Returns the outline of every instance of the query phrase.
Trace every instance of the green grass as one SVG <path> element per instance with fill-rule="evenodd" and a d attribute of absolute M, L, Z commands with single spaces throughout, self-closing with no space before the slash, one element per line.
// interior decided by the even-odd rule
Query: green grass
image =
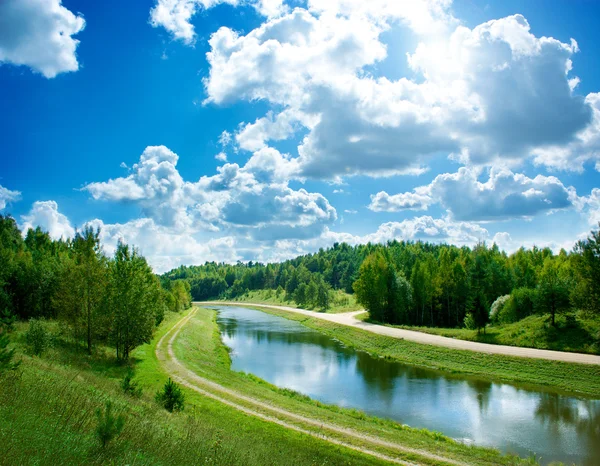
<path fill-rule="evenodd" d="M 596 398 L 600 397 L 600 366 L 541 360 L 480 353 L 421 344 L 371 333 L 363 330 L 341 325 L 286 311 L 257 307 L 265 312 L 298 321 L 307 326 L 318 330 L 341 341 L 347 346 L 368 352 L 374 355 L 421 367 L 430 368 L 448 373 L 506 382 L 532 388 L 547 388 L 567 394 L 583 395 Z"/>
<path fill-rule="evenodd" d="M 231 299 L 231 301 L 246 302 L 262 304 L 282 305 L 295 308 L 300 307 L 293 300 L 285 301 L 285 293 L 281 293 L 278 297 L 275 290 L 253 290 L 242 296 Z M 329 313 L 336 313 L 349 312 L 364 309 L 361 305 L 356 302 L 354 295 L 347 294 L 341 290 L 336 290 L 332 292 L 334 298 L 331 302 L 331 307 L 324 312 Z M 308 306 L 303 308 L 320 312 L 324 311 L 319 309 Z"/>
<path fill-rule="evenodd" d="M 169 314 L 153 342 L 137 349 L 134 353 L 137 376 L 145 392 L 139 400 L 121 393 L 119 383 L 127 368 L 116 364 L 110 350 L 101 347 L 93 356 L 86 356 L 78 345 L 66 342 L 59 336 L 54 337 L 54 347 L 40 358 L 27 355 L 21 345 L 23 325 L 19 326 L 15 335 L 21 365 L 17 373 L 0 377 L 0 443 L 2 450 L 0 461 L 2 465 L 25 464 L 116 464 L 153 464 L 278 465 L 284 464 L 315 465 L 350 464 L 371 465 L 382 463 L 369 457 L 243 414 L 215 401 L 204 398 L 186 389 L 186 407 L 184 413 L 170 414 L 155 403 L 154 394 L 167 379 L 153 353 L 157 340 L 181 315 Z M 103 450 L 95 436 L 96 409 L 104 407 L 107 400 L 112 400 L 114 412 L 125 416 L 125 427 L 121 435 Z"/>
<path fill-rule="evenodd" d="M 578 316 L 574 319 L 568 320 L 566 316 L 556 316 L 556 327 L 551 326 L 550 315 L 533 315 L 515 323 L 500 325 L 491 325 L 486 328 L 486 333 L 479 333 L 475 330 L 426 327 L 398 326 L 402 328 L 464 340 L 495 344 L 572 352 L 595 354 L 600 354 L 600 321 Z"/>
<path fill-rule="evenodd" d="M 223 345 L 216 321 L 216 311 L 202 308 L 181 331 L 174 344 L 175 354 L 179 361 L 199 375 L 243 394 L 304 416 L 329 422 L 387 440 L 440 455 L 464 461 L 469 464 L 520 464 L 521 459 L 501 455 L 497 450 L 465 445 L 457 442 L 439 433 L 403 426 L 393 421 L 369 416 L 361 411 L 341 408 L 334 405 L 327 405 L 291 390 L 279 388 L 253 375 L 230 371 L 231 363 L 227 347 Z"/>

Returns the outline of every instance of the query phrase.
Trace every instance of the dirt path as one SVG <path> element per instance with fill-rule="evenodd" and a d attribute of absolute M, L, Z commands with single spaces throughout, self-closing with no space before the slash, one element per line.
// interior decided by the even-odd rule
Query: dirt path
<path fill-rule="evenodd" d="M 456 339 L 414 331 L 377 325 L 359 320 L 355 317 L 365 311 L 332 314 L 322 313 L 284 306 L 235 302 L 215 301 L 198 303 L 196 304 L 217 305 L 225 305 L 253 307 L 264 307 L 292 312 L 364 330 L 373 333 L 420 343 L 462 350 L 466 350 L 484 353 L 529 358 L 585 364 L 600 365 L 600 356 L 587 354 L 574 353 L 501 345 L 489 344 Z"/>
<path fill-rule="evenodd" d="M 361 446 L 349 443 L 353 438 L 363 443 L 422 457 L 434 461 L 459 466 L 466 465 L 459 461 L 439 456 L 423 450 L 415 449 L 387 441 L 346 428 L 318 420 L 306 417 L 247 396 L 204 378 L 187 368 L 176 358 L 173 348 L 173 343 L 181 330 L 197 311 L 196 307 L 185 317 L 178 322 L 160 339 L 156 347 L 156 356 L 165 369 L 175 381 L 203 395 L 218 401 L 247 414 L 334 444 L 348 448 L 392 463 L 412 466 L 416 464 Z M 338 434 L 348 440 L 343 440 L 324 434 L 323 430 Z M 315 427 L 315 430 L 294 424 L 293 421 Z M 253 407 L 248 407 L 230 399 L 235 398 Z M 279 416 L 278 418 L 260 411 L 267 411 Z"/>

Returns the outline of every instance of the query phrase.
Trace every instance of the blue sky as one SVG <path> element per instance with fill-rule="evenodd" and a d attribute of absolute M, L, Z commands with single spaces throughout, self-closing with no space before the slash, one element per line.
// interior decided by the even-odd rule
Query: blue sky
<path fill-rule="evenodd" d="M 397 239 L 443 241 L 458 244 L 495 241 L 508 251 L 534 244 L 567 249 L 600 221 L 600 73 L 596 60 L 600 53 L 600 35 L 594 22 L 600 7 L 593 1 L 526 1 L 422 0 L 403 4 L 394 1 L 170 0 L 135 1 L 8 0 L 0 5 L 0 124 L 3 156 L 0 172 L 0 209 L 14 216 L 23 228 L 40 225 L 55 237 L 68 236 L 87 223 L 101 227 L 108 253 L 121 238 L 138 246 L 157 271 L 208 260 L 279 260 L 345 240 L 351 243 Z"/>

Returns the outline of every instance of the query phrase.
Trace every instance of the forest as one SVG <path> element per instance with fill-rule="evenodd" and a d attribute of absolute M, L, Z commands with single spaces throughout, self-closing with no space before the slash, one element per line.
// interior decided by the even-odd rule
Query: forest
<path fill-rule="evenodd" d="M 118 360 L 127 360 L 131 352 L 136 346 L 149 341 L 155 328 L 162 320 L 166 311 L 177 311 L 190 306 L 189 285 L 184 281 L 160 280 L 153 272 L 146 260 L 135 248 L 119 242 L 113 257 L 106 257 L 100 242 L 100 233 L 89 228 L 76 233 L 73 239 L 53 241 L 48 234 L 40 229 L 29 229 L 24 238 L 13 217 L 0 215 L 0 316 L 2 327 L 8 327 L 17 319 L 30 321 L 32 345 L 41 351 L 45 343 L 43 320 L 57 320 L 65 335 L 91 353 L 98 343 L 113 346 Z M 2 332 L 0 350 L 7 348 L 6 332 Z"/>
<path fill-rule="evenodd" d="M 277 264 L 265 264 L 254 262 L 231 264 L 210 262 L 200 266 L 182 266 L 163 275 L 163 279 L 187 281 L 194 300 L 237 297 L 254 290 L 271 290 L 284 301 L 327 310 L 335 296 L 333 289 L 355 294 L 357 301 L 369 310 L 371 319 L 379 322 L 418 326 L 483 329 L 490 320 L 503 323 L 515 322 L 535 313 L 549 314 L 553 326 L 558 314 L 575 309 L 597 318 L 600 312 L 600 233 L 593 230 L 588 238 L 578 242 L 572 251 L 561 250 L 557 255 L 549 248 L 522 248 L 509 255 L 495 245 L 477 244 L 474 248 L 423 242 L 392 241 L 384 245 L 368 244 L 353 246 L 344 243 Z"/>

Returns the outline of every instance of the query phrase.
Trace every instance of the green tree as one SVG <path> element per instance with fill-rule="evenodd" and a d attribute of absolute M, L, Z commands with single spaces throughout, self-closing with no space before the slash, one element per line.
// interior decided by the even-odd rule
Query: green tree
<path fill-rule="evenodd" d="M 185 397 L 179 386 L 169 378 L 162 390 L 157 392 L 155 400 L 169 412 L 178 411 L 182 411 L 184 408 Z"/>
<path fill-rule="evenodd" d="M 145 259 L 139 255 L 137 251 L 120 242 L 116 250 L 110 273 L 110 305 L 112 309 L 112 337 L 116 350 L 118 358 L 127 360 L 131 352 L 137 345 L 148 342 L 152 335 L 156 322 L 157 302 L 160 298 L 161 290 L 158 280 L 152 272 Z"/>
<path fill-rule="evenodd" d="M 105 303 L 107 279 L 107 261 L 102 252 L 99 236 L 101 231 L 88 227 L 82 232 L 77 232 L 72 243 L 72 257 L 63 263 L 63 274 L 54 301 L 60 316 L 72 329 L 77 336 L 81 336 L 86 343 L 87 351 L 91 353 L 96 335 L 99 333 L 98 320 L 102 314 L 101 307 Z"/>
<path fill-rule="evenodd" d="M 486 298 L 484 293 L 480 289 L 473 297 L 470 306 L 470 310 L 469 312 L 472 317 L 474 323 L 479 333 L 482 328 L 485 334 L 485 328 L 489 320 L 489 306 Z"/>
<path fill-rule="evenodd" d="M 539 277 L 537 292 L 538 307 L 544 311 L 550 313 L 551 317 L 552 325 L 555 326 L 555 318 L 556 314 L 570 307 L 569 292 L 570 294 L 569 281 L 564 275 L 561 269 L 561 265 L 559 261 L 548 257 L 544 262 L 543 268 Z"/>
<path fill-rule="evenodd" d="M 99 409 L 96 411 L 97 419 L 96 435 L 100 443 L 103 448 L 107 446 L 107 444 L 120 434 L 124 426 L 125 420 L 124 415 L 115 416 L 112 412 L 112 403 L 108 400 L 104 410 Z"/>
<path fill-rule="evenodd" d="M 364 306 L 369 312 L 370 318 L 377 321 L 385 322 L 386 316 L 388 297 L 388 276 L 390 272 L 388 263 L 381 252 L 377 251 L 369 255 L 360 266 L 358 279 L 354 283 L 353 287 L 356 294 L 357 302 Z"/>
<path fill-rule="evenodd" d="M 575 267 L 577 271 L 579 280 L 578 287 L 573 289 L 576 292 L 575 299 L 580 306 L 600 316 L 600 230 L 596 231 L 592 231 L 589 237 L 585 240 L 578 242 L 575 248 L 575 252 L 579 254 L 576 261 Z"/>

